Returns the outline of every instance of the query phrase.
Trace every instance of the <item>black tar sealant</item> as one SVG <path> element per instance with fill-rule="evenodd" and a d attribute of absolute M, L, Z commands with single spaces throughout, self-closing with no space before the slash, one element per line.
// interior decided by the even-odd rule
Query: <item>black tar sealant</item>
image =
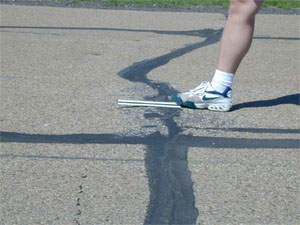
<path fill-rule="evenodd" d="M 0 131 L 0 142 L 28 143 L 83 144 L 143 144 L 147 146 L 146 161 L 146 169 L 149 181 L 150 191 L 150 201 L 147 209 L 147 213 L 144 224 L 195 224 L 199 213 L 195 206 L 195 199 L 191 174 L 188 168 L 187 155 L 189 147 L 222 148 L 246 148 L 250 149 L 265 148 L 274 149 L 278 148 L 283 149 L 292 149 L 299 148 L 299 140 L 295 139 L 260 139 L 215 137 L 195 136 L 182 134 L 184 127 L 179 127 L 176 123 L 174 119 L 180 115 L 180 109 L 168 109 L 164 108 L 150 114 L 144 113 L 145 119 L 158 118 L 167 127 L 168 131 L 167 135 L 156 132 L 143 137 L 112 134 L 71 134 L 57 135 L 31 134 Z M 216 43 L 220 40 L 222 30 L 214 30 L 210 29 L 186 31 L 165 31 L 98 28 L 50 27 L 23 27 L 21 28 L 36 29 L 99 30 L 109 30 L 129 32 L 151 32 L 159 34 L 172 35 L 181 35 L 198 36 L 205 39 L 201 42 L 195 43 L 158 57 L 137 62 L 119 72 L 118 75 L 132 82 L 140 82 L 148 85 L 158 91 L 158 95 L 147 99 L 152 100 L 167 101 L 169 96 L 177 91 L 168 84 L 163 82 L 149 80 L 146 75 L 154 69 L 165 65 L 172 59 L 177 58 L 194 50 Z M 281 97 L 276 99 L 244 103 L 233 106 L 232 110 L 237 110 L 241 108 L 254 107 L 268 107 L 280 104 L 292 104 L 299 105 L 300 98 L 298 93 Z M 13 154 L 1 154 L 0 158 L 5 158 L 9 157 L 18 158 L 52 159 L 63 160 L 86 160 L 119 161 L 130 163 L 141 162 L 137 159 L 119 159 L 97 158 L 74 157 L 29 155 L 20 155 Z M 260 129 L 246 128 L 246 130 L 239 128 L 234 128 L 227 131 L 236 132 L 275 133 L 298 133 L 298 131 L 287 129 Z M 14 29 L 19 28 L 14 26 L 6 27 L 0 27 Z"/>
<path fill-rule="evenodd" d="M 178 145 L 178 136 L 182 131 L 173 119 L 180 114 L 178 110 L 168 109 L 157 109 L 160 113 L 144 114 L 144 118 L 159 118 L 163 124 L 168 128 L 168 136 L 158 133 L 157 134 L 164 141 L 153 144 L 148 144 L 146 156 L 146 169 L 149 181 L 150 191 L 150 201 L 148 207 L 147 214 L 144 223 L 147 224 L 195 224 L 199 213 L 195 205 L 195 198 L 193 188 L 193 184 L 188 166 L 187 156 L 189 145 Z M 148 85 L 158 91 L 158 95 L 147 99 L 152 100 L 168 101 L 168 97 L 178 91 L 174 89 L 166 83 L 147 79 L 147 74 L 158 67 L 166 65 L 172 59 L 177 58 L 194 50 L 220 41 L 221 30 L 204 29 L 204 30 L 185 32 L 174 32 L 171 34 L 180 35 L 200 36 L 205 37 L 204 41 L 189 45 L 158 57 L 137 62 L 126 68 L 118 73 L 121 77 L 133 82 L 140 82 Z"/>

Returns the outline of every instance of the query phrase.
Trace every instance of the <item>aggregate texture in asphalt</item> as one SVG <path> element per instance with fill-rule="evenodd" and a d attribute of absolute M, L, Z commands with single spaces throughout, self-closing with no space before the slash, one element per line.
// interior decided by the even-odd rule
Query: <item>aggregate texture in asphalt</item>
<path fill-rule="evenodd" d="M 243 61 L 236 76 L 233 89 L 234 106 L 229 113 L 217 113 L 203 110 L 129 107 L 121 107 L 116 104 L 118 99 L 139 99 L 167 101 L 172 93 L 193 88 L 204 80 L 211 80 L 216 64 L 220 39 L 226 19 L 223 13 L 164 12 L 10 5 L 1 4 L 1 115 L 1 136 L 0 163 L 1 201 L 0 224 L 229 224 L 300 224 L 299 175 L 299 114 L 300 32 L 299 15 L 258 14 L 252 49 Z"/>

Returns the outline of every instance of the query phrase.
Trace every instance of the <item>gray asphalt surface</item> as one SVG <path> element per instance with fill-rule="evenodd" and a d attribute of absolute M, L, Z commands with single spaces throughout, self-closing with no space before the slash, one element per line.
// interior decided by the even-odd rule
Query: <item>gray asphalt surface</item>
<path fill-rule="evenodd" d="M 224 13 L 157 12 L 46 7 L 7 5 L 1 4 L 1 10 L 1 130 L 0 166 L 1 170 L 1 205 L 0 224 L 219 224 L 288 224 L 295 225 L 300 223 L 299 174 L 299 114 L 300 32 L 299 15 L 258 15 L 252 48 L 239 69 L 234 86 L 234 105 L 231 112 L 223 113 L 185 109 L 139 108 L 118 107 L 117 99 L 135 99 L 166 100 L 175 91 L 184 91 L 194 87 L 204 80 L 210 80 L 215 69 L 221 32 L 225 22 Z"/>

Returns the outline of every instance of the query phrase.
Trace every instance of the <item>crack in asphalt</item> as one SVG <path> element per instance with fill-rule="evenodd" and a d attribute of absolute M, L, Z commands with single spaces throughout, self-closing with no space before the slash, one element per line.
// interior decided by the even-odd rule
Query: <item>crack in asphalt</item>
<path fill-rule="evenodd" d="M 82 196 L 84 192 L 83 190 L 83 186 L 84 180 L 82 179 L 86 179 L 88 176 L 85 174 L 81 175 L 80 177 L 82 181 L 82 182 L 79 186 L 79 190 L 77 194 L 76 202 L 76 206 L 77 212 L 76 211 L 74 222 L 78 225 L 82 224 L 80 222 L 80 218 L 82 214 L 81 202 Z"/>
<path fill-rule="evenodd" d="M 147 149 L 145 162 L 147 175 L 149 180 L 150 194 L 150 200 L 147 209 L 146 217 L 144 223 L 147 224 L 195 224 L 199 213 L 195 205 L 195 198 L 193 188 L 193 183 L 191 177 L 191 173 L 188 168 L 187 156 L 188 150 L 188 145 L 177 145 L 177 139 L 182 130 L 176 123 L 174 119 L 180 115 L 180 111 L 175 111 L 171 109 L 156 109 L 161 113 L 152 113 L 152 118 L 157 118 L 168 128 L 168 135 L 166 136 L 157 132 L 157 135 L 166 140 L 158 144 L 150 144 Z M 216 43 L 220 40 L 222 30 L 205 29 L 197 31 L 197 36 L 205 37 L 204 41 L 189 45 L 185 47 L 177 49 L 171 52 L 161 56 L 137 62 L 119 72 L 118 75 L 132 82 L 141 82 L 149 86 L 158 91 L 158 95 L 153 97 L 147 97 L 148 100 L 168 101 L 168 97 L 177 91 L 168 84 L 164 82 L 155 81 L 147 79 L 147 74 L 158 67 L 166 65 L 172 59 L 177 58 L 202 47 Z M 195 32 L 177 32 L 175 34 L 195 36 Z M 144 113 L 144 117 L 149 119 L 149 114 Z"/>
<path fill-rule="evenodd" d="M 181 109 L 159 109 L 154 110 L 159 113 L 144 113 L 144 119 L 160 119 L 161 123 L 168 128 L 168 134 L 164 135 L 158 132 L 153 133 L 144 137 L 138 136 L 128 136 L 113 134 L 81 134 L 59 135 L 27 134 L 11 132 L 0 132 L 1 142 L 40 143 L 103 144 L 143 144 L 147 146 L 145 162 L 147 175 L 149 180 L 150 198 L 144 223 L 147 224 L 195 224 L 199 214 L 198 210 L 195 206 L 195 199 L 191 174 L 188 168 L 187 155 L 189 147 L 226 148 L 295 148 L 299 147 L 299 140 L 295 139 L 259 139 L 212 137 L 202 137 L 182 134 L 184 127 L 180 127 L 175 123 L 175 118 L 180 116 Z M 146 59 L 135 63 L 119 72 L 118 75 L 132 82 L 139 82 L 147 85 L 158 91 L 158 95 L 145 98 L 148 100 L 168 101 L 168 96 L 178 91 L 165 82 L 154 81 L 147 78 L 147 74 L 151 71 L 167 64 L 173 59 L 180 57 L 197 49 L 219 42 L 223 30 L 204 29 L 195 31 L 165 31 L 143 30 L 140 32 L 156 32 L 160 34 L 168 34 L 198 36 L 204 38 L 204 40 L 175 50 L 164 55 L 150 59 Z M 279 104 L 294 104 L 299 105 L 299 94 L 294 94 L 276 99 L 244 103 L 233 107 L 234 110 L 247 107 L 267 107 Z M 254 130 L 250 128 L 242 130 L 239 128 L 230 130 L 236 132 L 276 132 L 280 133 L 285 132 L 297 132 L 293 130 L 267 129 L 258 129 Z M 91 29 L 100 30 L 104 28 L 96 28 L 44 27 L 8 27 L 2 26 L 2 28 L 54 29 L 80 29 L 87 30 Z M 60 157 L 50 156 L 30 156 L 5 154 L 0 157 L 12 157 L 49 158 L 60 159 Z M 77 216 L 81 216 L 81 204 L 82 184 L 78 187 L 81 187 L 76 200 Z M 137 30 L 121 29 L 114 29 L 117 31 L 130 31 L 137 32 Z M 81 159 L 90 160 L 90 158 L 83 158 L 69 157 L 66 159 Z M 99 159 L 96 160 L 123 160 L 121 159 Z M 79 225 L 79 217 L 74 220 Z M 128 159 L 127 161 L 141 161 Z"/>

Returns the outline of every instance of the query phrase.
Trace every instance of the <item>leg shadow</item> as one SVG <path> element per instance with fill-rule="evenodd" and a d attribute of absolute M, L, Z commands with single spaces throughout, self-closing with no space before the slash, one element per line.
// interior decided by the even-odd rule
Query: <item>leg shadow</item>
<path fill-rule="evenodd" d="M 238 109 L 247 108 L 264 107 L 268 107 L 275 106 L 283 104 L 289 104 L 300 105 L 300 95 L 299 93 L 297 94 L 293 94 L 281 97 L 275 99 L 265 100 L 255 101 L 243 103 L 235 105 L 234 104 L 230 111 L 240 110 Z"/>

